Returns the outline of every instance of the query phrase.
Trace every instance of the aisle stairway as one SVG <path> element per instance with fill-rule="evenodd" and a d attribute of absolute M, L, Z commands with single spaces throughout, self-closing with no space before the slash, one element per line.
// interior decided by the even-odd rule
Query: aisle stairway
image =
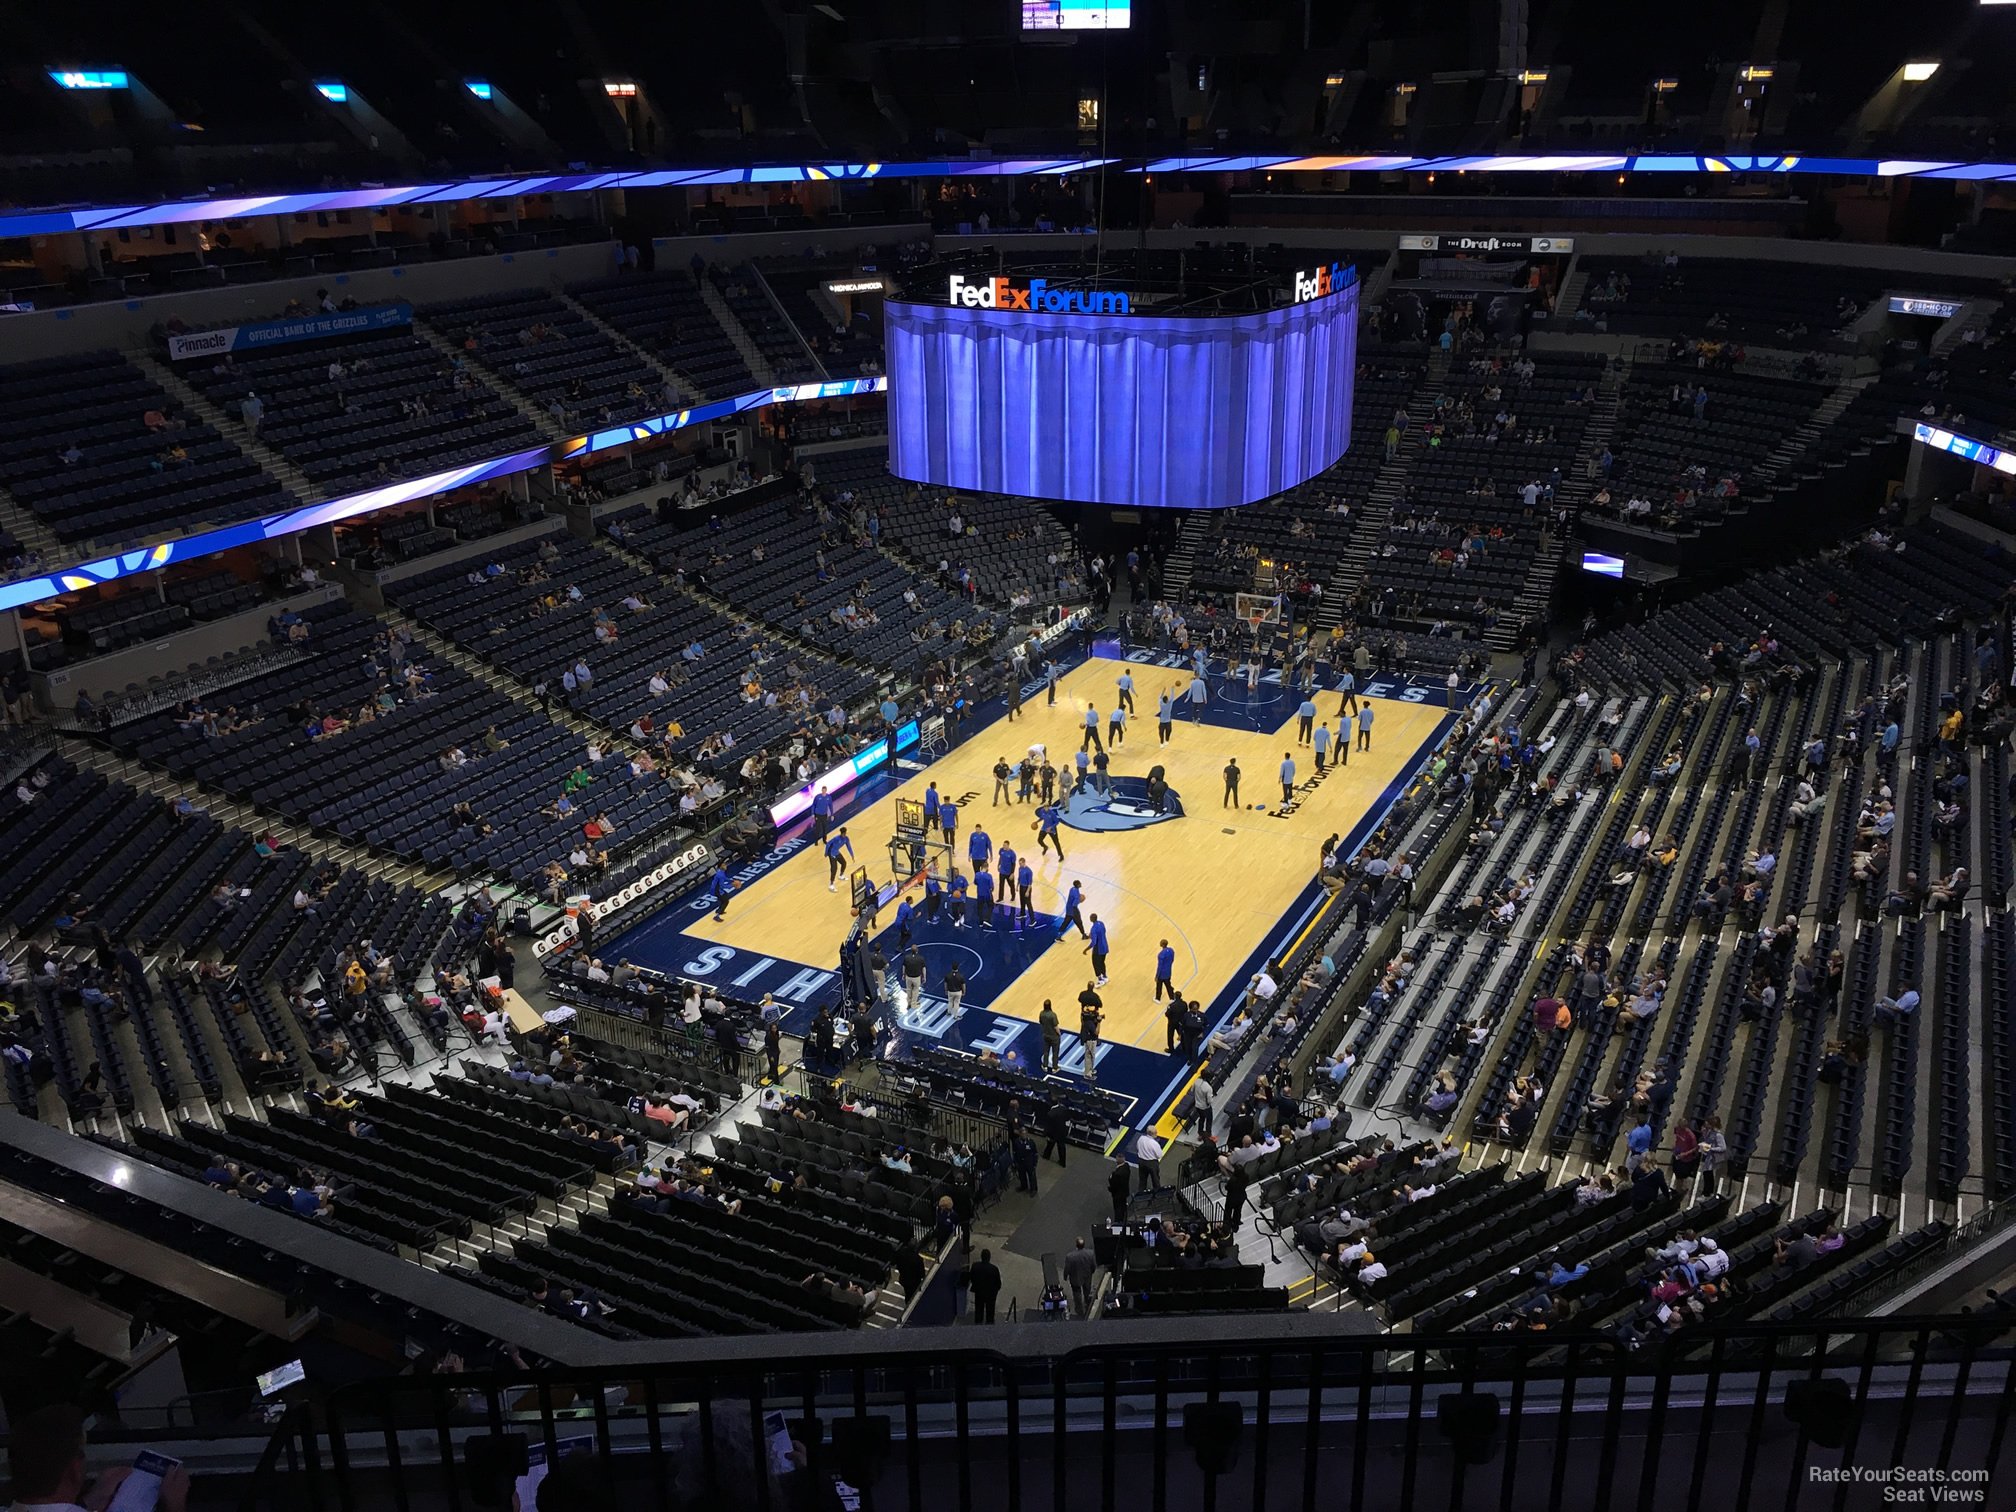
<path fill-rule="evenodd" d="M 563 292 L 555 295 L 578 317 L 597 330 L 620 350 L 624 350 L 659 373 L 669 392 L 678 395 L 681 403 L 689 405 L 700 403 L 702 397 L 686 380 L 646 348 L 597 314 L 583 301 Z"/>
<path fill-rule="evenodd" d="M 1166 598 L 1174 603 L 1182 600 L 1194 575 L 1197 551 L 1205 536 L 1211 517 L 1211 511 L 1199 509 L 1190 512 L 1183 522 L 1176 543 L 1165 559 L 1163 571 L 1163 591 Z"/>
<path fill-rule="evenodd" d="M 179 401 L 187 413 L 197 415 L 259 463 L 304 502 L 325 498 L 327 490 L 310 479 L 278 450 L 257 439 L 237 410 L 219 405 L 177 375 L 169 363 L 148 361 L 148 354 L 136 352 L 127 354 L 136 365 L 144 368 L 150 377 Z"/>
<path fill-rule="evenodd" d="M 698 281 L 701 298 L 761 386 L 774 386 L 777 380 L 774 369 L 709 277 Z"/>
<path fill-rule="evenodd" d="M 1405 496 L 1405 480 L 1413 463 L 1426 447 L 1426 426 L 1450 369 L 1451 355 L 1438 349 L 1430 354 L 1422 382 L 1408 399 L 1407 410 L 1411 422 L 1394 459 L 1384 462 L 1372 482 L 1367 499 L 1356 504 L 1351 538 L 1326 589 L 1313 627 L 1320 633 L 1340 622 L 1344 608 L 1358 592 L 1386 534 L 1393 504 Z"/>
<path fill-rule="evenodd" d="M 1593 495 L 1598 483 L 1597 461 L 1617 429 L 1622 398 L 1632 364 L 1628 354 L 1619 354 L 1607 366 L 1582 438 L 1576 464 L 1556 492 L 1555 507 L 1568 509 L 1571 532 L 1585 502 Z M 1486 645 L 1495 652 L 1509 652 L 1519 647 L 1524 627 L 1548 622 L 1567 544 L 1567 533 L 1551 527 L 1546 533 L 1512 609 L 1485 636 Z"/>
<path fill-rule="evenodd" d="M 1810 447 L 1840 416 L 1861 392 L 1876 381 L 1876 374 L 1844 378 L 1797 429 L 1784 437 L 1751 474 L 1752 484 L 1769 485 L 1776 482 L 1787 469 L 1807 454 Z"/>
<path fill-rule="evenodd" d="M 550 440 L 563 439 L 568 429 L 538 400 L 512 382 L 507 369 L 486 364 L 481 369 L 484 381 L 495 393 L 508 400 L 536 426 L 540 434 Z M 415 319 L 411 332 L 442 354 L 443 360 L 453 363 L 462 353 L 426 319 Z"/>
<path fill-rule="evenodd" d="M 61 743 L 63 754 L 80 767 L 98 771 L 141 792 L 160 797 L 164 803 L 187 793 L 203 812 L 253 835 L 271 833 L 285 846 L 317 859 L 331 859 L 375 879 L 438 889 L 452 884 L 452 875 L 398 860 L 290 820 L 280 818 L 182 778 L 176 778 L 96 744 L 77 738 L 66 738 Z"/>

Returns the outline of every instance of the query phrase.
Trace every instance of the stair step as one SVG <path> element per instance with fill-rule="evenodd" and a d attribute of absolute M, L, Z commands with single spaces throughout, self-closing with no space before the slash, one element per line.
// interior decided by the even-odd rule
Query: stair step
<path fill-rule="evenodd" d="M 595 328 L 607 339 L 659 373 L 670 393 L 677 396 L 679 404 L 690 405 L 700 403 L 702 396 L 675 371 L 619 329 L 604 320 L 586 305 L 563 292 L 555 295 L 582 319 Z"/>
<path fill-rule="evenodd" d="M 563 438 L 568 432 L 544 405 L 517 387 L 508 376 L 487 365 L 479 364 L 485 382 L 500 395 L 507 399 L 527 417 L 541 434 L 550 440 Z M 453 362 L 461 354 L 442 336 L 424 321 L 416 318 L 410 328 L 413 333 Z"/>

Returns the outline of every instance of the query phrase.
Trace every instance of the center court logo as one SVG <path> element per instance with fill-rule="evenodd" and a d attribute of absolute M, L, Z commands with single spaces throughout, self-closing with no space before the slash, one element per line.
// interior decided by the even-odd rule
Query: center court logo
<path fill-rule="evenodd" d="M 948 302 L 954 306 L 994 310 L 1095 315 L 1130 315 L 1131 301 L 1126 293 L 1055 288 L 1039 277 L 1021 285 L 1002 275 L 975 283 L 955 273 L 949 277 Z"/>
<path fill-rule="evenodd" d="M 1086 832 L 1108 832 L 1135 830 L 1183 817 L 1184 812 L 1179 794 L 1164 786 L 1159 801 L 1150 795 L 1148 778 L 1122 776 L 1110 779 L 1107 792 L 1101 794 L 1088 787 L 1074 794 L 1060 809 L 1060 822 L 1067 827 Z"/>

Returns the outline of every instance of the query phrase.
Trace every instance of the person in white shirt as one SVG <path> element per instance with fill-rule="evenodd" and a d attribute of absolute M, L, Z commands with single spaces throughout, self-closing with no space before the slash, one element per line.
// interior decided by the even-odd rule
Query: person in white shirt
<path fill-rule="evenodd" d="M 1278 991 L 1278 985 L 1268 973 L 1263 970 L 1255 975 L 1249 984 L 1249 996 L 1263 1004 L 1271 1001 Z"/>
<path fill-rule="evenodd" d="M 1208 1133 L 1214 1128 L 1216 1092 L 1208 1080 L 1200 1075 L 1193 1084 L 1191 1096 L 1191 1111 L 1195 1128 L 1202 1133 Z"/>
<path fill-rule="evenodd" d="M 122 1482 L 134 1472 L 127 1466 L 113 1467 L 91 1478 L 85 1466 L 85 1418 L 80 1408 L 67 1403 L 42 1406 L 12 1422 L 9 1460 L 14 1497 L 12 1512 L 84 1512 L 109 1506 Z M 157 1494 L 144 1503 L 163 1512 L 185 1512 L 191 1477 L 179 1463 L 164 1475 Z"/>
<path fill-rule="evenodd" d="M 1357 1271 L 1357 1278 L 1360 1283 L 1368 1286 L 1385 1278 L 1388 1274 L 1388 1268 L 1369 1252 L 1364 1255 L 1364 1262 Z"/>
<path fill-rule="evenodd" d="M 1135 1158 L 1138 1172 L 1139 1190 L 1145 1193 L 1160 1188 L 1160 1164 L 1164 1152 L 1162 1144 L 1150 1130 L 1144 1130 L 1136 1141 Z"/>
<path fill-rule="evenodd" d="M 1690 1263 L 1697 1277 L 1704 1280 L 1714 1280 L 1726 1274 L 1730 1266 L 1730 1256 L 1711 1237 L 1700 1240 L 1700 1246 Z"/>

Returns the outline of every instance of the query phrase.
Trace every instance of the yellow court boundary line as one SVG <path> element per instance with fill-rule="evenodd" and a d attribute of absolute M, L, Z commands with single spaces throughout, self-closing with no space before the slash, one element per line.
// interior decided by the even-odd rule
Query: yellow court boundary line
<path fill-rule="evenodd" d="M 1201 1063 L 1178 1088 L 1154 1126 L 1155 1135 L 1166 1143 L 1178 1132 L 1181 1123 L 1174 1110 L 1182 1106 L 1185 1098 L 1201 1075 L 1203 1068 Z M 1332 893 L 1322 901 L 1306 926 L 1291 942 L 1282 954 L 1291 956 L 1318 928 L 1328 911 L 1337 903 L 1340 893 Z"/>

